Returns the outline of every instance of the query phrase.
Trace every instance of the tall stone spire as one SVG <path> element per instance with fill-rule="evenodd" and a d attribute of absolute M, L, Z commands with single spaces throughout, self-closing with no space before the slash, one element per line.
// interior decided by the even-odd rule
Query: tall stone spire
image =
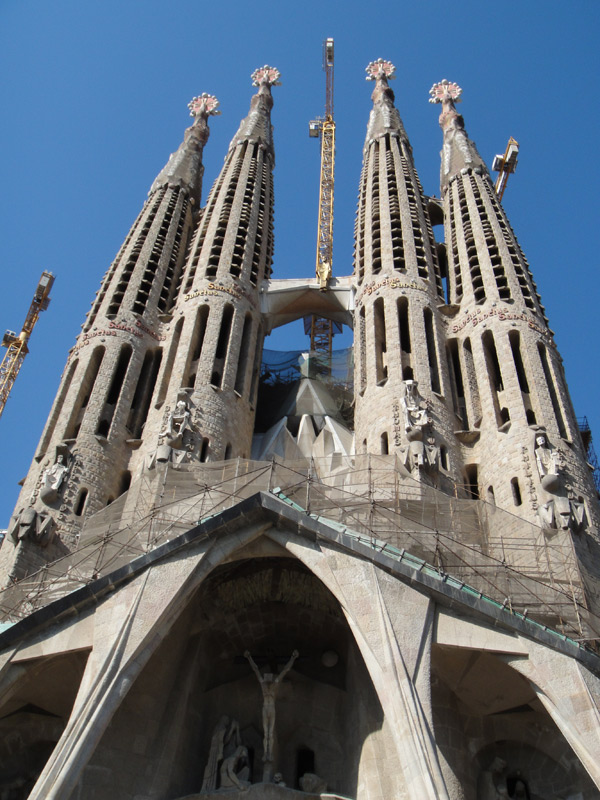
<path fill-rule="evenodd" d="M 207 120 L 217 112 L 218 100 L 205 93 L 191 101 L 190 108 L 195 123 L 187 130 L 182 144 L 158 176 L 141 211 L 103 282 L 69 357 L 53 407 L 15 509 L 14 520 L 32 517 L 32 529 L 43 527 L 48 534 L 45 549 L 35 545 L 31 536 L 11 541 L 15 548 L 2 548 L 2 558 L 13 561 L 7 570 L 10 575 L 22 576 L 76 543 L 84 519 L 105 507 L 129 487 L 136 450 L 140 447 L 162 358 L 162 342 L 167 338 L 173 305 L 179 291 L 181 272 L 196 216 L 194 208 L 199 202 L 202 183 L 202 152 L 209 135 Z"/>
<path fill-rule="evenodd" d="M 203 149 L 209 137 L 208 116 L 220 114 L 217 98 L 204 92 L 202 95 L 193 98 L 188 105 L 191 116 L 195 118 L 194 124 L 185 131 L 184 140 L 176 152 L 171 155 L 168 162 L 158 175 L 151 187 L 149 195 L 166 186 L 185 188 L 193 202 L 199 205 L 201 198 L 202 180 L 204 171 L 202 160 Z"/>
<path fill-rule="evenodd" d="M 464 479 L 474 496 L 480 496 L 550 531 L 548 536 L 570 551 L 574 545 L 584 564 L 586 557 L 578 534 L 586 527 L 586 513 L 597 524 L 595 493 L 585 462 L 585 454 L 565 380 L 562 365 L 530 269 L 500 202 L 487 169 L 465 131 L 463 118 L 454 108 L 462 93 L 458 84 L 443 80 L 432 87 L 430 102 L 443 104 L 440 122 L 443 132 L 441 187 L 444 209 L 450 302 L 446 307 L 446 346 L 450 368 L 452 404 L 461 429 L 456 433 L 463 445 Z M 575 569 L 568 577 L 574 586 L 583 583 Z"/>
<path fill-rule="evenodd" d="M 155 414 L 147 425 L 148 437 L 144 445 L 145 456 L 152 458 L 152 450 L 159 460 L 171 460 L 175 465 L 183 460 L 209 461 L 250 456 L 259 368 L 264 334 L 260 314 L 259 292 L 262 280 L 270 274 L 273 249 L 273 181 L 274 151 L 270 114 L 273 103 L 271 87 L 279 84 L 279 71 L 265 65 L 253 72 L 252 81 L 258 89 L 251 101 L 249 113 L 232 139 L 223 167 L 210 193 L 192 241 L 181 282 L 182 290 L 174 309 L 174 319 L 166 346 L 168 354 L 165 367 L 160 376 Z M 189 413 L 190 425 L 183 439 L 168 434 L 170 416 L 178 405 Z"/>
<path fill-rule="evenodd" d="M 442 111 L 439 118 L 439 122 L 444 134 L 441 171 L 441 188 L 443 196 L 452 177 L 465 168 L 471 169 L 475 168 L 487 172 L 485 164 L 479 155 L 475 145 L 468 137 L 464 128 L 464 119 L 456 110 L 455 103 L 461 102 L 462 89 L 455 83 L 444 79 L 432 87 L 430 91 L 430 103 L 442 104 Z"/>
<path fill-rule="evenodd" d="M 396 71 L 392 62 L 378 59 L 367 66 L 367 80 L 375 82 L 364 150 L 355 235 L 355 277 L 357 284 L 355 319 L 355 432 L 358 452 L 397 453 L 415 477 L 438 485 L 440 453 L 448 465 L 448 448 L 453 446 L 453 426 L 451 416 L 440 397 L 446 394 L 449 380 L 442 342 L 443 328 L 438 308 L 443 296 L 435 243 L 425 197 L 414 165 L 411 147 L 388 83 Z M 423 404 L 415 416 L 408 407 Z"/>

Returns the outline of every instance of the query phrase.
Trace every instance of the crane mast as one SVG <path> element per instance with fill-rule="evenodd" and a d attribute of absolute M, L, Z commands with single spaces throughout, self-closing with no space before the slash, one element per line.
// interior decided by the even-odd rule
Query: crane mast
<path fill-rule="evenodd" d="M 319 137 L 321 142 L 321 157 L 316 264 L 316 276 L 319 281 L 321 291 L 326 291 L 332 274 L 334 179 L 335 155 L 335 128 L 333 99 L 334 95 L 334 39 L 328 38 L 323 44 L 323 67 L 326 77 L 326 92 L 325 117 L 312 120 L 309 124 L 309 136 Z M 311 351 L 330 356 L 332 351 L 333 327 L 332 321 L 313 314 L 310 325 Z"/>
<path fill-rule="evenodd" d="M 44 271 L 41 276 L 32 301 L 28 311 L 20 335 L 7 329 L 1 343 L 7 350 L 0 364 L 0 417 L 3 412 L 11 390 L 28 350 L 28 341 L 41 312 L 47 309 L 50 301 L 49 294 L 55 278 L 52 273 Z"/>

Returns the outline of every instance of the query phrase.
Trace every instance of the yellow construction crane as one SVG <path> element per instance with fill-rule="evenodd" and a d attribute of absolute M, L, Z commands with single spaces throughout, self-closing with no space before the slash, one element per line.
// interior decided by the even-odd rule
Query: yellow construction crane
<path fill-rule="evenodd" d="M 320 283 L 320 290 L 326 292 L 332 273 L 333 232 L 334 174 L 335 152 L 335 127 L 333 102 L 334 80 L 334 38 L 327 38 L 323 44 L 323 66 L 326 76 L 326 93 L 325 116 L 309 121 L 309 136 L 321 139 L 321 159 L 316 262 L 316 276 Z M 332 356 L 333 323 L 329 320 L 313 315 L 310 322 L 311 350 Z"/>
<path fill-rule="evenodd" d="M 0 416 L 1 416 L 14 383 L 28 350 L 28 342 L 40 313 L 48 307 L 50 301 L 49 294 L 55 278 L 52 273 L 44 271 L 41 276 L 20 334 L 7 330 L 0 344 L 8 349 L 0 365 Z"/>
<path fill-rule="evenodd" d="M 499 173 L 495 186 L 495 189 L 499 199 L 501 201 L 507 184 L 509 175 L 515 172 L 518 161 L 519 145 L 517 141 L 512 137 L 510 137 L 504 155 L 496 155 L 493 162 L 492 169 Z"/>

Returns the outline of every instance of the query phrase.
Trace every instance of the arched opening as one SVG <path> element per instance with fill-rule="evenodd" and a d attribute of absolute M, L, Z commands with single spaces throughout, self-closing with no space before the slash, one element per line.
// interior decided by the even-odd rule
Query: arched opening
<path fill-rule="evenodd" d="M 82 776 L 77 790 L 83 795 L 100 777 L 108 783 L 103 789 L 117 797 L 125 785 L 134 785 L 139 794 L 148 794 L 160 776 L 163 796 L 175 798 L 225 789 L 223 762 L 241 746 L 246 779 L 254 784 L 263 782 L 263 696 L 258 676 L 280 675 L 295 651 L 299 653 L 276 689 L 273 734 L 276 768 L 287 787 L 298 786 L 306 773 L 320 776 L 332 792 L 350 797 L 356 796 L 358 776 L 373 752 L 378 759 L 385 760 L 385 744 L 377 734 L 384 723 L 382 709 L 361 655 L 337 599 L 300 561 L 285 557 L 263 557 L 225 563 L 206 578 L 127 693 Z M 123 755 L 105 775 L 99 770 L 117 741 L 123 742 Z M 158 757 L 168 748 L 168 760 Z M 389 780 L 380 769 L 380 781 Z M 250 666 L 249 654 L 259 674 Z M 133 758 L 126 758 L 128 746 Z M 154 698 L 150 705 L 143 699 Z"/>

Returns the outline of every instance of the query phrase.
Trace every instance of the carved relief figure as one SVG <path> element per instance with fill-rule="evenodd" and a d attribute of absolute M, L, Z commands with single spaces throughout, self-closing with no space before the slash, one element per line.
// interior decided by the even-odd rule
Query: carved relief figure
<path fill-rule="evenodd" d="M 257 678 L 260 684 L 263 695 L 263 711 L 262 715 L 263 723 L 263 761 L 273 761 L 273 755 L 275 718 L 275 702 L 280 685 L 283 679 L 292 667 L 299 654 L 297 650 L 294 650 L 291 658 L 276 677 L 272 672 L 261 674 L 250 653 L 247 649 L 244 654 Z"/>
<path fill-rule="evenodd" d="M 220 766 L 226 756 L 229 756 L 240 747 L 241 741 L 238 722 L 223 714 L 219 720 L 213 732 L 207 764 L 205 768 L 201 792 L 216 790 Z"/>

